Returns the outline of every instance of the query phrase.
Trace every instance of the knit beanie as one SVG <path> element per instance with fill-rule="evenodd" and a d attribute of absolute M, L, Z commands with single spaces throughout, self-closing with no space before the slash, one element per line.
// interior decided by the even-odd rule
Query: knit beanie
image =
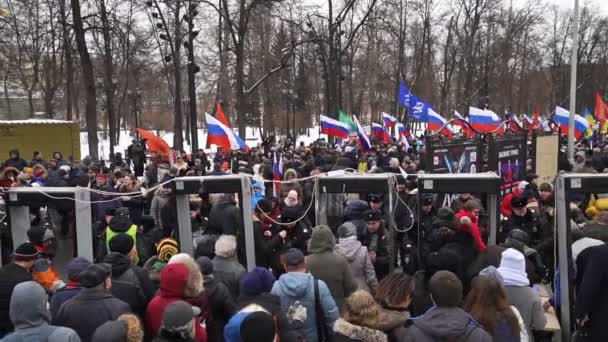
<path fill-rule="evenodd" d="M 205 256 L 202 256 L 196 259 L 196 260 L 200 268 L 202 274 L 205 275 L 209 275 L 213 274 L 214 270 L 213 264 L 210 258 L 209 258 Z"/>
<path fill-rule="evenodd" d="M 91 263 L 90 261 L 83 257 L 76 257 L 74 258 L 68 262 L 67 267 L 67 271 L 68 279 L 72 281 L 79 281 L 79 276 L 82 271 L 88 267 Z"/>
<path fill-rule="evenodd" d="M 240 287 L 240 293 L 245 296 L 253 297 L 263 293 L 268 293 L 270 292 L 275 281 L 276 280 L 273 274 L 268 269 L 260 267 L 256 267 L 253 271 L 246 273 L 241 280 Z"/>
<path fill-rule="evenodd" d="M 339 239 L 342 239 L 347 238 L 352 236 L 356 236 L 357 232 L 357 228 L 356 227 L 353 223 L 349 222 L 346 222 L 339 226 L 337 230 Z"/>
<path fill-rule="evenodd" d="M 240 336 L 243 342 L 270 342 L 274 341 L 275 335 L 275 322 L 272 315 L 263 311 L 256 311 L 247 315 L 240 325 Z"/>
<path fill-rule="evenodd" d="M 179 253 L 178 244 L 176 240 L 169 238 L 165 238 L 160 241 L 157 245 L 157 254 L 159 261 L 167 263 L 172 256 Z"/>
<path fill-rule="evenodd" d="M 504 280 L 504 284 L 507 286 L 511 285 L 514 286 L 529 286 L 529 280 L 525 268 L 525 259 L 523 254 L 517 250 L 512 248 L 507 248 L 502 254 L 499 268 L 497 269 Z"/>
<path fill-rule="evenodd" d="M 114 236 L 109 242 L 109 248 L 110 252 L 115 252 L 124 255 L 128 255 L 134 247 L 134 243 L 133 239 L 130 235 L 122 233 Z"/>

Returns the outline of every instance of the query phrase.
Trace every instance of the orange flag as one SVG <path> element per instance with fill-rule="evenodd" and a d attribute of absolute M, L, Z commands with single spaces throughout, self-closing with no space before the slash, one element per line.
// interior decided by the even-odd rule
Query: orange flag
<path fill-rule="evenodd" d="M 168 158 L 170 154 L 170 146 L 161 138 L 155 135 L 151 132 L 140 128 L 136 128 L 139 134 L 142 139 L 146 139 L 147 146 L 150 151 L 155 152 L 163 156 Z"/>
<path fill-rule="evenodd" d="M 540 126 L 540 122 L 539 115 L 540 109 L 538 105 L 537 105 L 535 109 L 532 125 L 529 128 L 529 134 L 532 134 L 532 131 Z"/>
<path fill-rule="evenodd" d="M 222 106 L 220 102 L 217 102 L 216 118 L 223 124 L 228 127 L 231 128 L 230 122 L 229 121 L 225 115 L 223 111 Z"/>
<path fill-rule="evenodd" d="M 603 126 L 605 121 L 608 114 L 608 106 L 603 100 L 598 91 L 595 95 L 596 103 L 594 113 L 595 118 L 600 122 L 600 126 Z"/>

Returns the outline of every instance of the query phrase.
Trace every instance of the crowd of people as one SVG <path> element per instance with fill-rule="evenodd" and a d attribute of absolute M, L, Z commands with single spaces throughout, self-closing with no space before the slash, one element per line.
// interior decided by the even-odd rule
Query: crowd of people
<path fill-rule="evenodd" d="M 424 144 L 415 140 L 407 150 L 401 143 L 375 144 L 373 150 L 364 154 L 354 142 L 331 146 L 322 139 L 309 146 L 267 140 L 257 148 L 246 151 L 219 151 L 211 158 L 202 150 L 176 155 L 174 163 L 153 152 L 146 158 L 142 142 L 134 142 L 125 160 L 118 152 L 108 163 L 85 159 L 73 163 L 56 152 L 48 162 L 37 151 L 29 164 L 12 150 L 0 173 L 0 188 L 78 186 L 91 189 L 94 261 L 77 256 L 68 262 L 64 278 L 54 262 L 56 240 L 74 235 L 74 207 L 60 203 L 41 208 L 31 207 L 32 226 L 27 233 L 28 241 L 12 246 L 3 240 L 3 249 L 12 251 L 10 261 L 0 269 L 0 335 L 3 341 L 256 341 L 370 341 L 545 341 L 551 338 L 545 329 L 546 313 L 560 307 L 556 267 L 554 225 L 556 215 L 553 183 L 539 183 L 532 169 L 514 190 L 502 199 L 497 245 L 488 245 L 488 217 L 482 194 L 460 193 L 448 203 L 432 194 L 418 195 L 416 181 L 396 176 L 396 205 L 390 209 L 384 194 L 374 192 L 353 194 L 327 194 L 318 200 L 328 225 L 315 225 L 314 176 L 337 170 L 354 170 L 361 173 L 416 173 L 425 169 Z M 608 341 L 608 329 L 601 324 L 608 319 L 608 196 L 572 194 L 571 210 L 574 311 L 578 328 L 591 341 Z M 251 175 L 253 213 L 241 212 L 236 194 L 209 194 L 202 191 L 189 197 L 195 255 L 180 253 L 177 224 L 178 210 L 171 180 L 184 176 L 224 175 L 237 173 Z M 608 159 L 601 149 L 582 146 L 572 166 L 560 156 L 561 171 L 604 172 Z M 242 215 L 252 216 L 256 268 L 248 271 Z M 280 188 L 273 182 L 275 155 L 281 155 L 283 176 Z M 555 294 L 546 302 L 541 301 L 540 286 Z"/>

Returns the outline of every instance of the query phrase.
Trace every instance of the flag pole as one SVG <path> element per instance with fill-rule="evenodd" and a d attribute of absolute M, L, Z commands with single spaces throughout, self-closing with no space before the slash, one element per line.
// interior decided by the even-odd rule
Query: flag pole
<path fill-rule="evenodd" d="M 574 5 L 573 21 L 574 26 L 573 35 L 573 43 L 571 55 L 571 69 L 570 92 L 570 109 L 568 125 L 568 158 L 572 164 L 574 161 L 574 125 L 576 109 L 576 95 L 577 63 L 578 37 L 579 33 L 578 13 L 579 1 L 575 0 Z"/>

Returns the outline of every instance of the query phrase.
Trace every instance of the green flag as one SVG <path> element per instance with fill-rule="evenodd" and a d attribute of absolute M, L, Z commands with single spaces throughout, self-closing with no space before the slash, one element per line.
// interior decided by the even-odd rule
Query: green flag
<path fill-rule="evenodd" d="M 356 131 L 357 129 L 355 124 L 350 117 L 346 115 L 343 111 L 339 111 L 339 115 L 338 119 L 339 121 L 348 125 L 350 131 Z"/>

